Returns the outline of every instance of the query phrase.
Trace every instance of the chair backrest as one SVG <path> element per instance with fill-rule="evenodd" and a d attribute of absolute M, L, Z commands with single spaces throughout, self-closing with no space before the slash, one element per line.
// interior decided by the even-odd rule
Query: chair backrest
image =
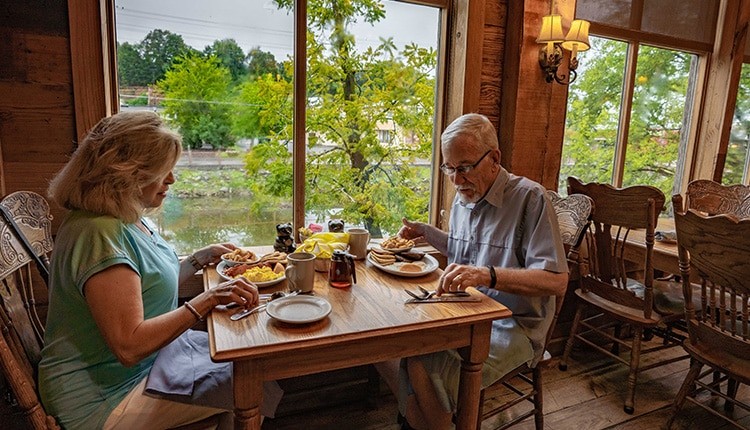
<path fill-rule="evenodd" d="M 695 180 L 689 183 L 685 195 L 686 208 L 696 210 L 708 215 L 730 214 L 740 219 L 750 217 L 750 186 L 740 185 L 725 185 L 709 180 Z"/>
<path fill-rule="evenodd" d="M 745 359 L 750 356 L 750 320 L 748 308 L 750 295 L 750 218 L 739 220 L 731 215 L 705 216 L 693 210 L 682 211 L 680 198 L 673 198 L 675 210 L 675 224 L 678 240 L 678 248 L 690 343 L 701 346 L 701 350 L 721 352 L 722 356 L 732 355 Z M 700 310 L 694 309 L 691 285 L 701 285 Z M 724 363 L 731 365 L 731 359 Z"/>
<path fill-rule="evenodd" d="M 616 188 L 608 184 L 592 183 L 584 184 L 576 178 L 568 177 L 568 194 L 578 193 L 586 195 L 592 199 L 595 209 L 592 215 L 592 234 L 587 235 L 588 259 L 588 273 L 582 279 L 581 285 L 584 291 L 588 291 L 617 304 L 642 311 L 644 318 L 651 318 L 653 310 L 653 273 L 652 260 L 655 228 L 658 214 L 664 206 L 665 198 L 663 193 L 655 187 L 641 185 L 622 188 Z M 645 229 L 646 249 L 644 261 L 633 263 L 626 261 L 625 244 L 631 229 Z"/>
<path fill-rule="evenodd" d="M 28 315 L 37 339 L 37 343 L 41 344 L 43 340 L 44 326 L 37 312 L 37 305 L 35 297 L 38 291 L 42 291 L 46 295 L 49 272 L 49 260 L 48 255 L 52 250 L 53 243 L 52 230 L 52 217 L 48 203 L 41 195 L 28 191 L 19 191 L 8 195 L 0 201 L 0 213 L 3 219 L 1 244 L 3 248 L 1 252 L 0 267 L 0 279 L 4 279 L 8 274 L 17 270 L 15 265 L 16 260 L 24 263 L 34 262 L 38 274 L 46 284 L 40 284 L 34 281 L 38 279 L 30 265 L 25 266 L 22 277 L 18 278 L 16 285 L 18 292 L 18 299 L 4 304 L 13 307 L 17 305 L 19 300 Z"/>
<path fill-rule="evenodd" d="M 562 240 L 566 250 L 569 261 L 577 262 L 578 254 L 578 249 L 588 228 L 594 205 L 591 198 L 583 194 L 572 194 L 565 197 L 561 196 L 556 192 L 548 189 L 547 194 L 555 210 Z"/>
<path fill-rule="evenodd" d="M 41 196 L 23 192 L 8 196 L 0 203 L 17 222 L 15 227 L 4 217 L 0 217 L 0 369 L 3 375 L 24 412 L 31 427 L 35 429 L 58 428 L 53 418 L 47 416 L 40 404 L 36 390 L 35 375 L 43 340 L 43 325 L 36 312 L 34 297 L 35 261 L 32 255 L 22 243 L 25 238 L 40 256 L 50 251 L 52 246 L 51 223 L 47 204 Z M 36 282 L 37 288 L 46 292 L 45 283 Z M 45 203 L 40 206 L 38 198 Z M 26 202 L 30 204 L 25 206 L 21 203 Z"/>
<path fill-rule="evenodd" d="M 564 197 L 552 190 L 548 190 L 547 193 L 556 213 L 561 236 L 565 249 L 571 275 L 571 282 L 578 282 L 580 278 L 580 265 L 579 248 L 588 229 L 591 215 L 594 209 L 593 201 L 588 196 L 581 194 L 572 194 Z M 559 318 L 565 296 L 565 292 L 556 297 L 555 311 L 551 325 L 546 335 L 545 348 L 549 345 Z"/>

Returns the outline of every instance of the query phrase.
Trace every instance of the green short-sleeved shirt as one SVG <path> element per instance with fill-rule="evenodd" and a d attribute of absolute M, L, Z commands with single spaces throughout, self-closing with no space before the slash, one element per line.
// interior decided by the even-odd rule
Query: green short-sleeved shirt
<path fill-rule="evenodd" d="M 79 211 L 72 211 L 59 228 L 52 254 L 48 314 L 42 358 L 39 367 L 39 387 L 44 408 L 67 429 L 90 429 L 101 428 L 109 415 L 130 390 L 148 374 L 156 355 L 154 354 L 132 367 L 126 368 L 117 359 L 107 346 L 90 312 L 83 293 L 84 284 L 93 275 L 109 267 L 120 264 L 127 265 L 140 276 L 145 320 L 176 309 L 179 268 L 179 261 L 173 249 L 154 231 L 150 237 L 133 224 L 126 224 L 116 218 Z M 119 294 L 113 286 L 112 294 Z"/>

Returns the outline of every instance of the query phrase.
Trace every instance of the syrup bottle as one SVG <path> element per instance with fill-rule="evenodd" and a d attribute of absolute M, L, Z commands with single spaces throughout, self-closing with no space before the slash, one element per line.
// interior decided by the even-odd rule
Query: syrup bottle
<path fill-rule="evenodd" d="M 331 263 L 329 271 L 329 285 L 336 288 L 346 288 L 356 284 L 356 271 L 353 256 L 341 250 L 335 250 L 331 258 Z"/>

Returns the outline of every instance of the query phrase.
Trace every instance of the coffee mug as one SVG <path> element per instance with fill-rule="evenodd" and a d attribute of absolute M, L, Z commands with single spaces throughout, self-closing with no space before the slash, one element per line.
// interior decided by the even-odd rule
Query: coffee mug
<path fill-rule="evenodd" d="M 349 253 L 354 256 L 355 259 L 360 260 L 366 258 L 367 249 L 370 239 L 370 235 L 369 231 L 363 228 L 352 228 L 347 230 L 349 237 Z"/>
<path fill-rule="evenodd" d="M 285 274 L 288 281 L 290 290 L 299 290 L 300 292 L 307 293 L 313 291 L 315 273 L 314 269 L 315 255 L 307 252 L 295 252 L 287 255 L 287 267 L 285 270 Z"/>

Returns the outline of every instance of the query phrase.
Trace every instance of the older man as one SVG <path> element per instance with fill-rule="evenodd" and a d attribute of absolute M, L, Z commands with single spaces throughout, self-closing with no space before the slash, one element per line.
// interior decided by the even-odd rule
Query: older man
<path fill-rule="evenodd" d="M 567 265 L 554 211 L 541 185 L 526 178 L 510 174 L 501 165 L 496 130 L 484 115 L 466 114 L 453 121 L 441 136 L 441 149 L 444 161 L 440 168 L 455 186 L 457 194 L 452 206 L 449 231 L 445 232 L 427 224 L 405 220 L 399 235 L 413 239 L 423 237 L 433 246 L 448 257 L 449 264 L 441 277 L 438 292 L 449 292 L 474 287 L 511 309 L 514 317 L 493 322 L 490 355 L 483 367 L 483 386 L 489 385 L 523 363 L 535 365 L 543 353 L 545 335 L 551 323 L 554 311 L 554 296 L 563 294 L 567 284 Z M 415 428 L 434 429 L 450 428 L 456 403 L 460 370 L 460 358 L 455 350 L 408 358 L 402 365 L 400 405 L 401 413 L 406 415 L 409 425 Z"/>

